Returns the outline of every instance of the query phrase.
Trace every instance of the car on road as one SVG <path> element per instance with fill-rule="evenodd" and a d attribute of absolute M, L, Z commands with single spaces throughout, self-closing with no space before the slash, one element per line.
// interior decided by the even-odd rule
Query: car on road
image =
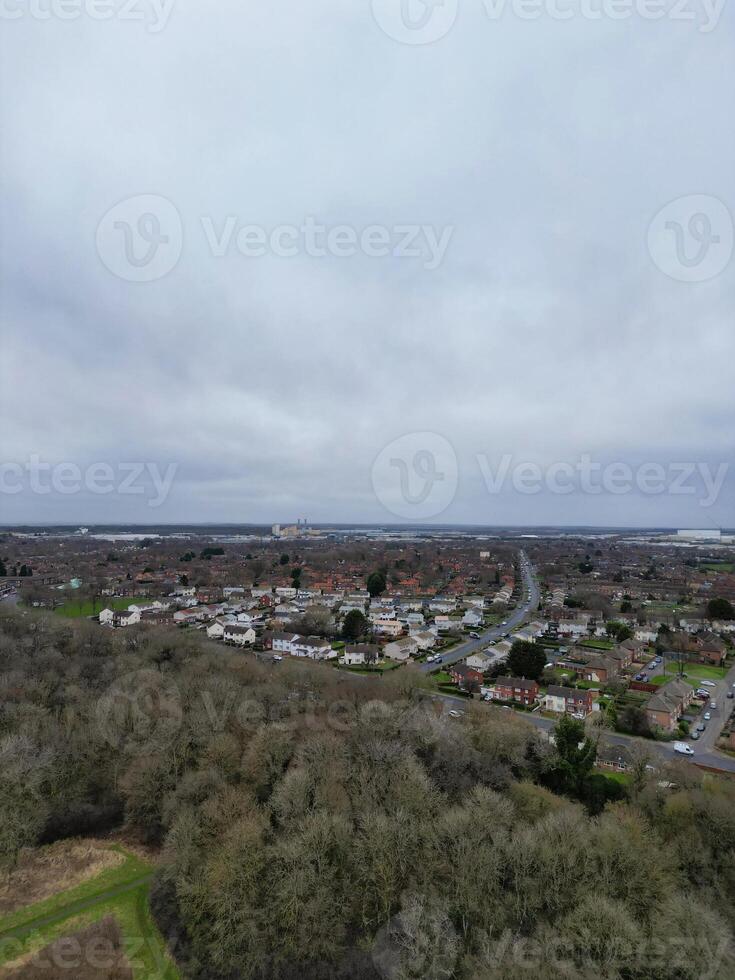
<path fill-rule="evenodd" d="M 433 655 L 428 655 L 426 659 L 426 663 L 431 663 L 435 662 L 437 656 Z"/>
<path fill-rule="evenodd" d="M 693 755 L 694 751 L 691 746 L 686 743 L 682 742 L 674 742 L 674 752 L 685 755 Z"/>
<path fill-rule="evenodd" d="M 443 657 L 438 655 L 437 655 L 434 660 L 435 663 L 440 664 L 443 662 Z"/>
<path fill-rule="evenodd" d="M 717 706 L 717 702 L 715 700 L 711 700 L 709 706 L 710 710 L 716 710 Z"/>
<path fill-rule="evenodd" d="M 729 699 L 733 699 L 735 696 L 733 692 L 731 691 L 727 693 L 727 698 Z"/>
<path fill-rule="evenodd" d="M 480 638 L 480 634 L 479 633 L 475 631 L 471 631 L 469 634 L 470 637 L 474 639 L 478 639 Z"/>
<path fill-rule="evenodd" d="M 710 711 L 706 711 L 703 716 L 705 720 L 705 721 L 709 721 L 711 718 L 711 713 Z"/>

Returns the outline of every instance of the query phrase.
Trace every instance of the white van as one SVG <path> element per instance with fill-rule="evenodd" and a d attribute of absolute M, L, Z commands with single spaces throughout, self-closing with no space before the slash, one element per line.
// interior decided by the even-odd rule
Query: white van
<path fill-rule="evenodd" d="M 694 755 L 694 751 L 692 747 L 686 743 L 682 742 L 674 742 L 674 751 L 677 753 L 687 755 Z"/>

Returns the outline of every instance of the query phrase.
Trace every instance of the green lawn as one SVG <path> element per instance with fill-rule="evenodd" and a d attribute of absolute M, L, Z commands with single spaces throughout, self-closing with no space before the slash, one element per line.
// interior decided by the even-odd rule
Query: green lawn
<path fill-rule="evenodd" d="M 605 640 L 601 638 L 590 638 L 580 642 L 579 646 L 587 648 L 606 650 L 612 649 L 615 645 L 614 641 Z"/>
<path fill-rule="evenodd" d="M 151 600 L 133 597 L 122 597 L 108 598 L 99 599 L 93 606 L 91 600 L 80 603 L 72 598 L 68 599 L 65 603 L 54 610 L 56 614 L 68 618 L 74 618 L 87 617 L 98 614 L 103 609 L 110 608 L 115 611 L 126 610 L 129 605 L 137 603 L 141 604 L 150 602 Z"/>
<path fill-rule="evenodd" d="M 684 665 L 684 671 L 688 676 L 684 680 L 709 680 L 716 681 L 721 679 L 726 676 L 729 668 L 723 668 L 695 663 L 688 663 Z M 665 674 L 658 675 L 651 679 L 650 683 L 660 685 L 673 679 L 678 675 L 674 666 L 668 666 Z"/>
<path fill-rule="evenodd" d="M 0 919 L 0 965 L 43 948 L 60 937 L 71 934 L 109 915 L 114 916 L 123 935 L 125 948 L 136 980 L 178 980 L 179 972 L 169 957 L 162 938 L 150 914 L 148 896 L 153 866 L 116 846 L 127 858 L 120 866 L 109 869 L 73 888 L 22 909 Z"/>
<path fill-rule="evenodd" d="M 699 569 L 707 571 L 722 572 L 728 574 L 733 574 L 735 571 L 735 563 L 724 562 L 722 563 L 703 563 L 699 565 Z"/>
<path fill-rule="evenodd" d="M 622 772 L 618 772 L 596 767 L 595 772 L 606 777 L 608 779 L 626 786 L 630 784 L 632 777 L 630 774 Z"/>

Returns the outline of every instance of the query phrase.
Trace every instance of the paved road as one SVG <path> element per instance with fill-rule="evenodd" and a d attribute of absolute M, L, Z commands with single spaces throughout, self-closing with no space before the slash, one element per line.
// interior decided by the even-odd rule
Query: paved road
<path fill-rule="evenodd" d="M 523 582 L 523 593 L 517 607 L 509 613 L 505 625 L 493 627 L 482 633 L 478 639 L 470 639 L 441 654 L 442 658 L 442 667 L 453 664 L 488 645 L 501 639 L 507 633 L 522 624 L 529 614 L 537 610 L 540 597 L 538 584 L 531 565 L 525 553 L 520 551 L 520 563 Z M 437 669 L 436 663 L 422 663 L 417 666 L 424 673 L 429 673 Z"/>

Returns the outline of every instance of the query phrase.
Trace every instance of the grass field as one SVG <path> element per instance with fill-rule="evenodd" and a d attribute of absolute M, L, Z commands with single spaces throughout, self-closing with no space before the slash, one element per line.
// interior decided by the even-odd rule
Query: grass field
<path fill-rule="evenodd" d="M 102 598 L 94 604 L 89 600 L 81 603 L 71 598 L 62 605 L 57 607 L 54 612 L 58 615 L 68 618 L 76 618 L 87 617 L 98 614 L 103 608 L 110 608 L 115 611 L 126 610 L 129 605 L 142 601 L 133 597 Z"/>
<path fill-rule="evenodd" d="M 595 639 L 587 639 L 580 642 L 579 646 L 587 648 L 605 650 L 612 649 L 615 645 L 613 641 L 605 640 L 601 638 Z"/>
<path fill-rule="evenodd" d="M 135 980 L 178 980 L 179 974 L 151 917 L 148 902 L 149 889 L 154 867 L 146 861 L 114 845 L 125 857 L 124 862 L 74 887 L 0 918 L 0 966 L 37 952 L 62 936 L 73 933 L 108 916 L 113 916 L 123 934 L 124 946 Z"/>
<path fill-rule="evenodd" d="M 688 676 L 683 680 L 696 681 L 707 680 L 718 681 L 727 675 L 727 668 L 721 668 L 702 664 L 692 663 L 688 663 L 684 665 L 684 671 Z M 677 674 L 675 667 L 669 667 L 664 674 L 657 675 L 650 680 L 651 684 L 661 685 L 675 678 Z"/>

